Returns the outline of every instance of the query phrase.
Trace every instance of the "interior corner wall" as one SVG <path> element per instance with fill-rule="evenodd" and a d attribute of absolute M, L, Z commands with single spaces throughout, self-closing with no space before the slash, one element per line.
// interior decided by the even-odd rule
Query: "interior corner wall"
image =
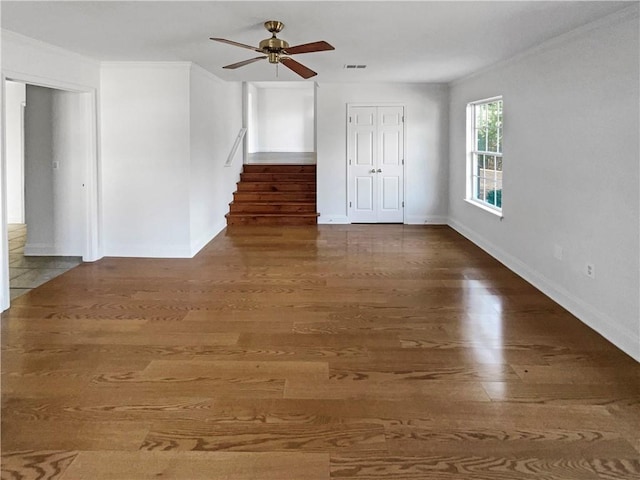
<path fill-rule="evenodd" d="M 28 80 L 40 84 L 49 84 L 54 81 L 57 87 L 84 90 L 88 88 L 98 88 L 100 83 L 100 69 L 99 62 L 67 50 L 6 30 L 1 30 L 2 66 L 3 73 L 11 78 L 18 76 L 20 80 Z"/>
<path fill-rule="evenodd" d="M 101 72 L 101 126 L 104 253 L 108 256 L 167 257 L 191 257 L 189 206 L 189 166 L 190 162 L 189 87 L 190 63 L 123 62 L 103 64 Z"/>
<path fill-rule="evenodd" d="M 450 224 L 455 228 L 540 289 L 631 356 L 640 362 L 640 236 L 639 163 L 640 153 L 639 32 L 637 8 L 626 19 L 585 29 L 529 55 L 453 85 L 450 104 Z M 465 113 L 467 102 L 503 94 L 504 106 L 504 153 L 503 220 L 465 202 Z M 595 265 L 595 279 L 585 275 L 586 263 Z M 562 250 L 561 260 L 553 257 L 558 249 Z"/>
<path fill-rule="evenodd" d="M 247 127 L 246 139 L 247 153 L 254 153 L 259 151 L 259 140 L 260 134 L 258 116 L 258 90 L 255 85 L 247 82 L 247 98 L 248 106 L 247 110 L 248 115 L 246 129 Z"/>
<path fill-rule="evenodd" d="M 24 169 L 23 106 L 26 101 L 26 84 L 14 82 L 6 82 L 6 100 L 5 104 L 6 112 L 5 138 L 6 148 L 7 219 L 8 223 L 24 223 L 25 219 L 24 212 Z"/>
<path fill-rule="evenodd" d="M 437 84 L 320 83 L 317 90 L 317 176 L 318 188 L 317 195 L 319 223 L 348 223 L 347 194 L 347 104 L 351 103 L 372 105 L 401 104 L 405 106 L 406 127 L 405 136 L 405 223 L 413 224 L 438 223 L 447 223 L 448 194 L 448 86 Z"/>
<path fill-rule="evenodd" d="M 243 155 L 239 148 L 230 167 L 225 167 L 225 163 L 242 125 L 242 84 L 237 82 L 224 82 L 196 65 L 191 68 L 190 85 L 190 170 L 189 174 L 191 255 L 195 254 L 226 226 L 225 215 L 228 211 L 243 164 Z"/>
<path fill-rule="evenodd" d="M 278 86 L 261 88 L 257 88 L 257 113 L 258 125 L 257 152 L 314 152 L 314 94 L 313 83 L 307 88 L 294 87 L 288 88 Z"/>

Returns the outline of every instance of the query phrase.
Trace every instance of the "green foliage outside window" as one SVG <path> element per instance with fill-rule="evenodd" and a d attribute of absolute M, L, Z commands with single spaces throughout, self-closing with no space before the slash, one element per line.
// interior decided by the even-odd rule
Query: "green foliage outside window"
<path fill-rule="evenodd" d="M 475 117 L 476 121 L 476 130 L 477 134 L 476 139 L 477 150 L 480 151 L 502 153 L 502 100 L 493 102 L 481 104 L 477 105 Z"/>

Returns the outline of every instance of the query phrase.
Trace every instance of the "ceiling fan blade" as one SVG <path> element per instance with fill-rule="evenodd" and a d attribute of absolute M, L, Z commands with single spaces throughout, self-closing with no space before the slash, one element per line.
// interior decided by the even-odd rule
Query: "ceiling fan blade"
<path fill-rule="evenodd" d="M 216 41 L 236 46 L 243 48 L 249 49 L 254 51 L 261 52 L 261 50 L 255 47 L 237 42 L 221 38 L 210 38 L 210 40 Z"/>
<path fill-rule="evenodd" d="M 235 69 L 252 63 L 260 60 L 268 58 L 269 57 L 264 56 L 260 56 L 255 58 L 239 62 L 222 67 L 222 68 L 227 69 Z"/>
<path fill-rule="evenodd" d="M 296 73 L 302 77 L 306 79 L 317 75 L 317 73 L 307 67 L 292 59 L 287 57 L 280 57 L 280 63 L 284 64 L 288 68 Z"/>
<path fill-rule="evenodd" d="M 332 50 L 336 49 L 331 45 L 325 41 L 319 41 L 315 42 L 285 48 L 285 53 L 291 55 L 295 54 L 316 52 L 321 51 Z"/>

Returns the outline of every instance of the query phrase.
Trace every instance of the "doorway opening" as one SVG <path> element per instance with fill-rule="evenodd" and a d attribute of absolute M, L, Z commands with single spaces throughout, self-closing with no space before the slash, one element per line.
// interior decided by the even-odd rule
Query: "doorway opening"
<path fill-rule="evenodd" d="M 245 164 L 316 164 L 316 114 L 315 101 L 316 87 L 314 83 L 302 82 L 256 82 L 247 84 L 246 97 L 246 116 L 247 138 Z"/>
<path fill-rule="evenodd" d="M 90 205 L 98 205 L 95 190 L 96 155 L 94 93 L 71 91 L 37 85 L 24 81 L 5 78 L 4 83 L 5 104 L 4 113 L 5 123 L 4 168 L 7 181 L 4 199 L 7 213 L 2 226 L 7 242 L 2 250 L 3 276 L 8 282 L 2 292 L 2 309 L 7 308 L 11 301 L 81 263 L 83 259 L 89 261 L 97 259 L 96 239 L 97 210 Z"/>

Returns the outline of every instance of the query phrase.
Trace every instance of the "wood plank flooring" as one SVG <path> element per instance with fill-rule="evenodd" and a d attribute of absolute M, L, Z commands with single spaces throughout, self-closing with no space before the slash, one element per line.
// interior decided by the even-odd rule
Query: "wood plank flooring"
<path fill-rule="evenodd" d="M 16 300 L 2 316 L 2 479 L 159 479 L 324 479 L 488 479 L 603 480 L 640 478 L 640 365 L 450 228 L 393 225 L 299 227 L 236 227 L 218 236 L 194 259 L 107 259 L 79 266 Z"/>

